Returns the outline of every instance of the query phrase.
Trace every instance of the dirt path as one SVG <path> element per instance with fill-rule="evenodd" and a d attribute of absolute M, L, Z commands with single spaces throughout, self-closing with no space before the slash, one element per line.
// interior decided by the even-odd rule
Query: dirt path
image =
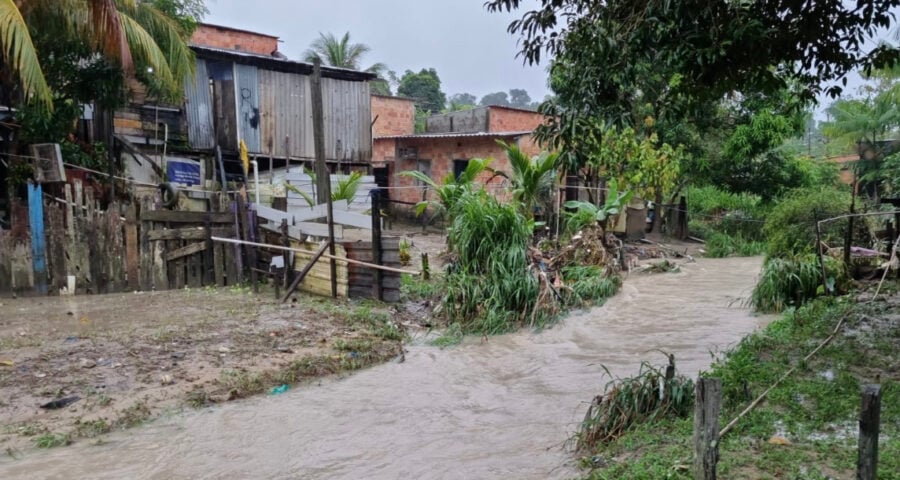
<path fill-rule="evenodd" d="M 390 362 L 349 377 L 294 390 L 282 395 L 231 403 L 204 411 L 172 416 L 143 427 L 105 437 L 102 445 L 77 444 L 67 448 L 26 452 L 17 459 L 0 459 L 0 478 L 436 478 L 566 478 L 578 473 L 565 443 L 583 415 L 586 404 L 604 385 L 601 363 L 618 375 L 634 372 L 642 359 L 664 360 L 656 348 L 674 353 L 680 370 L 690 376 L 710 364 L 710 351 L 729 346 L 765 321 L 740 308 L 739 298 L 747 296 L 761 265 L 760 259 L 734 258 L 685 264 L 678 273 L 631 276 L 620 293 L 603 307 L 569 317 L 563 324 L 543 333 L 522 333 L 468 341 L 462 346 L 444 351 L 427 345 L 410 346 L 404 362 Z"/>
<path fill-rule="evenodd" d="M 189 407 L 217 403 L 260 393 L 276 385 L 364 367 L 397 356 L 402 335 L 396 320 L 403 317 L 390 307 L 296 295 L 297 302 L 278 303 L 270 292 L 253 295 L 245 289 L 202 289 L 113 295 L 14 299 L 0 299 L 0 448 L 13 452 L 41 444 L 61 444 L 83 440 L 139 424 L 163 414 Z M 67 403 L 53 410 L 38 407 L 53 401 Z"/>

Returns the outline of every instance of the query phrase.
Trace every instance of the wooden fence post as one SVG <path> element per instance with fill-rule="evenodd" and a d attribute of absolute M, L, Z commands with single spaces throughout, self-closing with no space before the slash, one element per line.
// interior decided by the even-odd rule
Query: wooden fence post
<path fill-rule="evenodd" d="M 693 475 L 695 480 L 716 480 L 716 466 L 718 459 L 718 446 L 719 416 L 722 398 L 722 380 L 717 378 L 699 378 L 695 386 L 695 403 L 693 440 L 694 448 Z"/>
<path fill-rule="evenodd" d="M 382 265 L 382 243 L 381 226 L 380 203 L 380 190 L 376 188 L 370 192 L 371 200 L 372 236 L 372 262 L 377 265 Z M 382 273 L 380 269 L 373 269 L 373 291 L 375 299 L 380 301 L 383 300 Z"/>
<path fill-rule="evenodd" d="M 878 441 L 880 426 L 881 387 L 876 384 L 870 384 L 863 387 L 861 399 L 861 408 L 859 422 L 859 432 L 857 474 L 857 480 L 875 480 L 877 476 L 878 450 Z"/>
<path fill-rule="evenodd" d="M 430 268 L 428 254 L 426 251 L 421 254 L 421 267 L 423 280 L 427 281 L 430 280 Z"/>

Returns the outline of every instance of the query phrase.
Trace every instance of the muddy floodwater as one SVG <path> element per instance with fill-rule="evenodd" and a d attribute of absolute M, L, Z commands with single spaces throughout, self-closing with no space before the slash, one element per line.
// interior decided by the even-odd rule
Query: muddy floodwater
<path fill-rule="evenodd" d="M 618 295 L 602 307 L 573 314 L 550 330 L 467 340 L 462 346 L 443 350 L 412 342 L 403 362 L 391 362 L 343 378 L 302 386 L 281 395 L 245 400 L 197 411 L 174 413 L 149 425 L 110 435 L 98 444 L 88 441 L 50 450 L 32 450 L 0 460 L 0 479 L 128 479 L 447 478 L 568 478 L 578 474 L 576 462 L 567 442 L 592 399 L 606 382 L 601 364 L 618 376 L 636 372 L 642 360 L 666 361 L 658 349 L 674 353 L 680 372 L 693 376 L 711 364 L 711 352 L 724 350 L 769 319 L 752 315 L 741 303 L 749 294 L 762 263 L 760 258 L 703 259 L 682 266 L 679 273 L 631 275 Z"/>

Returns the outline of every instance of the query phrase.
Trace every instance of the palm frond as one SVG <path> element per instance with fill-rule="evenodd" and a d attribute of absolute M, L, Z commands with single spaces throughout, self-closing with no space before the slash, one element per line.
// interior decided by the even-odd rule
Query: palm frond
<path fill-rule="evenodd" d="M 18 80 L 27 98 L 39 103 L 48 109 L 52 109 L 52 93 L 46 81 L 33 43 L 26 23 L 14 0 L 0 0 L 0 49 L 2 49 L 4 61 L 16 74 Z"/>
<path fill-rule="evenodd" d="M 180 24 L 147 2 L 133 2 L 133 0 L 118 0 L 121 9 L 133 18 L 138 23 L 152 36 L 163 53 L 174 78 L 180 87 L 182 80 L 193 75 L 195 66 L 194 55 L 186 43 L 188 35 Z"/>
<path fill-rule="evenodd" d="M 153 67 L 154 73 L 170 91 L 178 91 L 182 78 L 176 79 L 173 74 L 166 57 L 152 36 L 132 17 L 120 12 L 119 18 L 132 54 L 142 63 Z"/>

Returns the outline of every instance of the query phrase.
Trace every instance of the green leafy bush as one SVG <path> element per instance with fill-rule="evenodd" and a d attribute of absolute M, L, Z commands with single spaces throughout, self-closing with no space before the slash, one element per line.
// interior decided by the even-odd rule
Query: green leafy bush
<path fill-rule="evenodd" d="M 730 256 L 751 256 L 762 255 L 766 250 L 766 245 L 764 242 L 745 239 L 741 234 L 732 236 L 722 233 L 715 232 L 706 237 L 706 256 L 713 258 L 722 258 Z"/>
<path fill-rule="evenodd" d="M 756 310 L 762 312 L 780 312 L 789 307 L 797 307 L 825 292 L 840 289 L 848 279 L 842 261 L 829 257 L 824 257 L 826 284 L 823 285 L 821 268 L 817 256 L 812 253 L 792 258 L 769 257 L 765 264 L 760 278 L 751 295 L 751 306 Z"/>
<path fill-rule="evenodd" d="M 769 214 L 763 230 L 769 244 L 768 253 L 770 257 L 790 258 L 796 255 L 815 252 L 816 221 L 848 213 L 851 200 L 849 192 L 828 188 L 820 189 L 798 189 L 786 196 Z M 839 221 L 822 224 L 822 242 L 835 245 L 841 244 L 846 231 L 846 222 Z"/>
<path fill-rule="evenodd" d="M 621 286 L 621 277 L 614 275 L 607 275 L 602 267 L 591 265 L 585 266 L 574 266 L 564 267 L 561 273 L 568 286 L 573 298 L 567 299 L 567 303 L 579 305 L 589 305 L 601 303 L 605 299 L 613 296 Z"/>
<path fill-rule="evenodd" d="M 538 278 L 528 270 L 527 249 L 531 238 L 532 222 L 526 221 L 514 206 L 501 203 L 483 191 L 463 193 L 457 200 L 451 213 L 453 221 L 448 240 L 450 250 L 457 256 L 448 271 L 443 305 L 449 320 L 460 325 L 464 332 L 495 334 L 513 330 L 532 316 L 539 290 Z M 539 323 L 547 320 L 538 314 Z"/>

